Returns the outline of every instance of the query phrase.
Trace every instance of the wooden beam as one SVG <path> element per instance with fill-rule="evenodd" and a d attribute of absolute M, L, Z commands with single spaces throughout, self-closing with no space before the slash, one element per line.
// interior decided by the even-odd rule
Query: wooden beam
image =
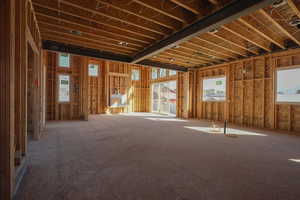
<path fill-rule="evenodd" d="M 186 72 L 189 70 L 185 67 L 173 64 L 166 63 L 160 62 L 155 61 L 146 59 L 147 60 L 144 60 L 138 63 L 138 64 L 147 66 L 163 68 L 168 69 L 179 71 Z"/>
<path fill-rule="evenodd" d="M 167 51 L 161 53 L 158 55 L 166 55 L 170 57 L 179 58 L 185 60 L 187 62 L 189 62 L 197 64 L 204 64 L 208 62 L 204 61 L 203 61 L 199 59 L 196 59 L 190 56 L 189 57 L 187 56 L 182 55 L 178 54 L 175 54 L 171 52 Z"/>
<path fill-rule="evenodd" d="M 243 52 L 243 53 L 240 51 L 238 51 L 232 48 L 227 48 L 221 43 L 210 41 L 212 40 L 205 39 L 200 36 L 198 37 L 197 38 L 197 39 L 203 42 L 205 42 L 211 45 L 223 50 L 224 51 L 233 53 L 235 55 L 246 56 L 246 53 Z M 232 58 L 232 55 L 231 56 Z"/>
<path fill-rule="evenodd" d="M 165 63 L 178 65 L 184 67 L 190 67 L 193 65 L 190 65 L 185 62 L 180 61 L 176 60 L 178 61 L 175 60 L 171 62 L 170 63 L 170 59 L 169 58 L 161 57 L 158 57 L 150 59 L 153 61 L 161 62 Z"/>
<path fill-rule="evenodd" d="M 190 39 L 199 34 L 207 32 L 214 28 L 217 28 L 232 21 L 250 13 L 260 8 L 266 7 L 268 5 L 274 2 L 276 0 L 266 0 L 262 1 L 258 0 L 246 1 L 239 0 L 233 2 L 230 4 L 210 15 L 204 18 L 203 18 L 181 30 L 153 45 L 139 53 L 134 56 L 133 63 L 136 63 L 153 55 L 163 51 L 175 45 L 177 45 L 185 41 Z"/>
<path fill-rule="evenodd" d="M 228 55 L 213 49 L 209 46 L 206 45 L 202 43 L 197 43 L 197 41 L 193 40 L 191 41 L 186 42 L 180 46 L 182 47 L 191 48 L 197 51 L 201 52 L 206 55 L 214 59 L 223 59 L 225 60 L 232 57 L 231 55 Z"/>
<path fill-rule="evenodd" d="M 197 15 L 199 15 L 201 12 L 199 8 L 199 6 L 200 2 L 198 1 L 194 1 L 178 0 L 172 0 L 170 1 L 193 13 Z"/>
<path fill-rule="evenodd" d="M 272 17 L 266 10 L 262 9 L 259 12 L 268 20 L 274 24 L 277 28 L 289 38 L 295 42 L 296 44 L 300 45 L 300 38 L 299 36 L 295 34 L 288 30 L 291 28 L 286 26 L 289 26 L 284 22 L 280 20 L 275 20 L 277 19 L 281 19 L 277 12 L 272 12 Z"/>
<path fill-rule="evenodd" d="M 221 48 L 223 48 L 237 55 L 243 56 L 247 56 L 249 52 L 243 48 L 242 48 L 238 46 L 233 43 L 227 41 L 222 38 L 215 36 L 215 34 L 211 33 L 204 33 L 206 34 L 202 34 L 199 36 L 200 38 L 213 43 Z"/>
<path fill-rule="evenodd" d="M 265 50 L 269 52 L 271 52 L 270 45 L 266 44 L 264 40 L 258 39 L 254 37 L 253 38 L 253 33 L 250 32 L 244 29 L 241 25 L 236 22 L 233 25 L 233 23 L 225 25 L 221 28 L 223 28 L 235 35 L 242 38 L 243 39 Z M 252 38 L 251 36 L 252 34 Z"/>
<path fill-rule="evenodd" d="M 55 51 L 69 53 L 84 56 L 92 57 L 97 58 L 110 60 L 114 61 L 125 62 L 130 62 L 131 60 L 130 56 L 114 54 L 109 52 L 102 52 L 96 49 L 85 48 L 79 47 L 81 46 L 70 45 L 66 45 L 62 43 L 50 41 L 43 41 L 43 49 L 53 51 Z"/>
<path fill-rule="evenodd" d="M 138 28 L 133 28 L 132 26 L 123 24 L 112 20 L 111 21 L 97 20 L 89 15 L 85 17 L 82 13 L 84 12 L 77 12 L 73 10 L 75 9 L 71 9 L 68 7 L 63 10 L 59 9 L 58 8 L 56 3 L 54 7 L 45 5 L 44 4 L 34 3 L 35 9 L 37 13 L 40 13 L 54 17 L 58 19 L 62 18 L 63 19 L 67 19 L 75 22 L 75 21 L 81 24 L 91 25 L 91 23 L 95 26 L 101 27 L 105 30 L 113 29 L 115 31 L 117 30 L 121 32 L 128 32 L 124 35 L 137 35 L 141 37 L 144 37 L 149 39 L 154 40 L 158 39 L 160 36 L 154 33 L 149 33 L 146 31 L 142 30 Z"/>
<path fill-rule="evenodd" d="M 138 4 L 134 2 L 129 1 L 125 3 L 120 4 L 120 3 L 113 0 L 96 0 L 100 3 L 107 6 L 108 7 L 112 7 L 128 14 L 130 14 L 138 17 L 147 21 L 152 22 L 170 29 L 175 30 L 180 29 L 182 24 L 172 18 L 168 17 L 169 18 L 154 17 L 152 17 L 158 14 L 156 12 L 151 10 L 153 12 L 145 11 L 145 10 L 143 6 Z"/>
<path fill-rule="evenodd" d="M 297 4 L 295 4 L 293 0 L 287 0 L 287 2 L 289 6 L 300 19 L 300 8 L 299 3 Z"/>
<path fill-rule="evenodd" d="M 172 18 L 176 20 L 186 24 L 187 23 L 191 20 L 191 16 L 183 12 L 180 8 L 176 7 L 176 4 L 170 3 L 172 2 L 157 0 L 132 0 L 135 2 L 148 8 L 155 10 L 155 11 L 164 15 Z"/>
<path fill-rule="evenodd" d="M 249 28 L 253 30 L 257 33 L 263 37 L 267 39 L 271 42 L 284 49 L 284 41 L 277 37 L 276 33 L 271 32 L 258 22 L 254 17 L 250 16 L 246 16 L 241 18 L 240 17 L 239 21 Z"/>
<path fill-rule="evenodd" d="M 93 42 L 96 44 L 106 45 L 110 47 L 113 47 L 121 49 L 133 51 L 133 52 L 138 50 L 139 48 L 131 45 L 125 46 L 123 46 L 115 42 L 112 42 L 106 39 L 104 39 L 98 36 L 94 36 L 90 34 L 83 33 L 80 35 L 76 35 L 72 34 L 67 30 L 61 29 L 55 28 L 57 29 L 51 29 L 51 26 L 42 26 L 44 25 L 40 26 L 41 30 L 41 32 L 49 34 L 53 34 L 56 36 L 57 36 L 61 35 L 69 38 L 73 38 L 83 41 L 81 40 Z"/>
<path fill-rule="evenodd" d="M 96 44 L 92 42 L 87 41 L 83 41 L 76 39 L 69 38 L 58 36 L 51 34 L 46 34 L 44 33 L 42 34 L 43 40 L 48 40 L 57 42 L 62 43 L 66 45 L 68 44 L 82 47 L 95 49 L 99 51 L 102 51 L 113 52 L 117 54 L 121 54 L 128 55 L 132 54 L 132 52 L 127 50 L 122 50 L 111 47 L 106 45 Z"/>
<path fill-rule="evenodd" d="M 39 52 L 39 48 L 34 40 L 34 39 L 30 30 L 29 31 L 29 27 L 26 27 L 26 35 L 27 41 L 31 46 L 33 50 L 36 54 L 37 54 L 41 53 Z"/>
<path fill-rule="evenodd" d="M 50 24 L 53 26 L 64 27 L 69 29 L 70 30 L 78 30 L 82 32 L 86 32 L 91 33 L 104 37 L 118 40 L 119 41 L 124 41 L 131 44 L 142 47 L 143 47 L 151 42 L 149 41 L 150 42 L 140 39 L 136 38 L 138 37 L 133 37 L 123 34 L 115 33 L 115 32 L 102 29 L 98 28 L 94 26 L 77 23 L 70 20 L 63 19 L 50 16 L 39 13 L 37 13 L 37 17 L 39 24 Z"/>
<path fill-rule="evenodd" d="M 111 21 L 114 21 L 120 24 L 125 24 L 130 25 L 134 28 L 138 28 L 142 30 L 151 32 L 157 34 L 161 36 L 170 34 L 172 32 L 171 30 L 156 24 L 147 22 L 149 23 L 140 22 L 135 16 L 131 16 L 127 14 L 122 13 L 115 11 L 113 7 L 110 7 L 109 11 L 106 9 L 98 8 L 97 6 L 97 2 L 95 1 L 91 1 L 87 2 L 86 0 L 64 0 L 56 1 L 58 0 L 53 0 L 49 2 L 48 0 L 33 0 L 36 2 L 40 4 L 49 5 L 51 5 L 51 7 L 55 7 L 61 10 L 79 9 L 77 13 L 79 17 L 79 15 L 89 16 L 87 15 L 91 13 L 93 14 L 93 18 L 96 19 L 104 21 L 108 19 Z M 58 8 L 58 6 L 60 1 L 60 8 Z M 88 13 L 86 15 L 82 14 L 84 13 Z"/>
<path fill-rule="evenodd" d="M 193 65 L 204 64 L 200 62 L 196 62 L 189 60 L 185 59 L 187 58 L 176 57 L 172 55 L 166 53 L 164 54 L 160 54 L 155 57 L 154 57 L 151 59 L 155 60 L 155 58 L 161 58 L 166 59 L 166 62 L 171 64 L 175 62 L 183 63 L 182 64 L 183 66 L 188 65 Z"/>
<path fill-rule="evenodd" d="M 14 86 L 15 82 L 14 78 L 15 74 L 14 70 L 15 66 L 15 56 L 15 0 L 2 0 L 0 8 L 0 40 L 1 42 L 0 49 L 0 108 L 1 112 L 0 117 L 0 136 L 1 140 L 0 151 L 0 200 L 8 200 L 12 199 L 14 191 L 14 181 L 15 177 L 14 158 L 15 158 L 14 153 L 14 128 L 15 124 L 14 117 L 15 111 Z"/>
<path fill-rule="evenodd" d="M 69 31 L 73 29 L 66 28 L 65 30 L 65 26 L 48 23 L 41 21 L 39 21 L 39 26 L 41 30 L 47 31 L 51 31 L 55 30 L 56 32 L 63 33 L 67 33 L 71 35 L 72 36 L 73 34 L 69 33 L 71 32 Z M 104 37 L 100 35 L 100 36 L 96 34 L 85 32 L 81 32 L 81 34 L 80 36 L 85 38 L 87 38 L 83 36 L 90 36 L 94 39 L 98 39 L 102 42 L 106 42 L 109 45 L 116 46 L 116 45 L 120 47 L 119 42 L 123 40 L 117 40 L 113 38 Z M 143 48 L 142 46 L 130 43 L 131 44 L 127 46 L 131 46 L 137 48 Z M 61 30 L 63 31 L 60 31 Z"/>
<path fill-rule="evenodd" d="M 212 36 L 229 43 L 232 45 L 236 46 L 240 48 L 250 52 L 256 55 L 258 54 L 258 52 L 250 49 L 246 46 L 245 41 L 241 38 L 234 37 L 233 35 L 229 33 L 230 34 L 225 34 L 227 31 L 225 29 L 219 28 L 217 33 L 208 33 Z M 245 45 L 243 45 L 244 43 Z"/>
<path fill-rule="evenodd" d="M 192 49 L 182 47 L 182 48 L 177 49 L 173 48 L 167 50 L 161 53 L 168 52 L 172 53 L 176 55 L 178 54 L 179 55 L 188 56 L 186 57 L 197 59 L 206 63 L 208 62 L 212 62 L 213 60 L 213 59 L 197 54 L 199 52 Z"/>

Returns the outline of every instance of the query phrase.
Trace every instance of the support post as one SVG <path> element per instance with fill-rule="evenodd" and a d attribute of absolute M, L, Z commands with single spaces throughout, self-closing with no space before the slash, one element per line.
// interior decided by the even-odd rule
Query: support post
<path fill-rule="evenodd" d="M 1 140 L 0 151 L 0 200 L 9 200 L 12 198 L 14 190 L 14 128 L 15 123 L 14 116 L 15 109 L 14 108 L 14 87 L 15 81 L 14 77 L 15 45 L 15 0 L 1 0 L 0 13 L 0 39 L 1 43 L 0 48 L 0 136 Z"/>

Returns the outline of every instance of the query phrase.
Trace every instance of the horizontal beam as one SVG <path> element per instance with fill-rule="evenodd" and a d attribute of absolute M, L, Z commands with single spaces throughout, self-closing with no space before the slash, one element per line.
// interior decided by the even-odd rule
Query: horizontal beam
<path fill-rule="evenodd" d="M 207 32 L 212 29 L 217 28 L 221 26 L 239 18 L 257 10 L 266 7 L 277 0 L 254 0 L 248 1 L 240 0 L 236 0 L 230 4 L 210 15 L 206 17 L 202 18 L 196 22 L 177 32 L 144 50 L 138 53 L 134 56 L 133 63 L 137 63 L 152 56 L 161 52 L 175 45 L 177 45 L 194 37 L 199 34 Z"/>
<path fill-rule="evenodd" d="M 188 71 L 188 68 L 184 67 L 174 64 L 164 63 L 160 62 L 147 59 L 145 60 L 144 60 L 138 63 L 137 64 L 149 66 L 154 67 L 156 67 L 168 69 L 179 71 L 186 72 Z"/>
<path fill-rule="evenodd" d="M 42 45 L 43 49 L 52 51 L 56 51 L 61 52 L 74 54 L 84 56 L 97 58 L 115 61 L 124 62 L 129 62 L 133 59 L 131 57 L 124 55 L 111 53 L 111 52 L 100 51 L 95 49 L 85 48 L 73 45 L 68 45 L 61 43 L 48 40 L 44 40 Z"/>
<path fill-rule="evenodd" d="M 49 40 L 44 40 L 42 44 L 43 49 L 46 50 L 55 51 L 73 54 L 77 55 L 90 57 L 108 60 L 120 62 L 124 62 L 128 63 L 132 62 L 132 58 L 129 56 L 120 54 L 116 54 L 109 52 L 104 51 L 100 51 L 96 49 L 89 48 L 85 48 L 78 46 L 73 45 L 69 45 L 62 43 Z M 143 61 L 138 63 L 138 64 L 143 65 L 154 67 L 164 68 L 174 70 L 186 72 L 187 68 L 182 66 L 154 61 L 148 60 L 143 60 Z"/>

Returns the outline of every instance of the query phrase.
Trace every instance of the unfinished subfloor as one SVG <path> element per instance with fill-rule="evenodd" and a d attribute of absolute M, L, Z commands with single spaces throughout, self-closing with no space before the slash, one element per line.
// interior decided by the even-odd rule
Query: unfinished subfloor
<path fill-rule="evenodd" d="M 88 122 L 81 121 L 71 122 L 52 122 L 47 124 L 47 129 L 42 139 L 36 142 L 31 142 L 29 149 L 28 171 L 16 197 L 17 200 L 163 200 L 284 200 L 300 200 L 300 137 L 262 131 L 235 131 L 237 137 L 227 137 L 219 133 L 205 133 L 205 129 L 210 129 L 211 123 L 194 120 L 187 121 L 159 115 L 142 113 L 140 114 L 118 115 L 105 115 L 91 116 Z"/>

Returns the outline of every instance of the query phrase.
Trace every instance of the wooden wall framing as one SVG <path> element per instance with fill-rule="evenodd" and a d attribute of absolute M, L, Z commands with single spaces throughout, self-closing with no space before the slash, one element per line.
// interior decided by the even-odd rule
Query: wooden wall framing
<path fill-rule="evenodd" d="M 47 111 L 47 120 L 63 120 L 88 119 L 88 114 L 94 114 L 132 112 L 149 112 L 149 68 L 130 64 L 106 61 L 98 59 L 85 57 L 81 56 L 71 55 L 71 68 L 62 68 L 58 66 L 58 52 L 44 51 L 45 64 L 47 69 L 47 85 L 46 89 Z M 60 74 L 69 74 L 71 77 L 71 99 L 70 103 L 59 103 L 57 100 L 58 91 L 57 80 L 57 76 Z M 110 106 L 110 96 L 115 89 L 127 94 L 128 98 L 128 106 L 114 108 Z M 88 64 L 95 64 L 99 66 L 97 77 L 89 76 L 88 71 Z M 131 73 L 132 69 L 136 69 L 140 70 L 140 80 L 135 81 L 131 79 Z"/>
<path fill-rule="evenodd" d="M 44 80 L 43 77 L 44 70 L 41 66 L 41 38 L 31 0 L 18 1 L 12 0 L 2 0 L 0 8 L 0 64 L 1 77 L 0 80 L 0 103 L 1 107 L 0 124 L 0 135 L 1 139 L 0 156 L 0 200 L 8 200 L 12 198 L 18 186 L 26 168 L 27 139 L 29 128 L 27 125 L 29 116 L 31 117 L 33 124 L 33 138 L 38 139 L 43 126 L 43 115 L 44 107 L 42 99 L 42 92 Z M 28 63 L 28 48 L 33 49 L 33 57 L 32 62 Z M 28 104 L 34 104 L 32 113 L 27 111 Z M 34 101 L 28 101 L 28 93 L 31 92 Z M 29 73 L 33 77 L 32 82 L 28 82 L 28 77 Z M 31 66 L 35 70 L 28 72 Z"/>
<path fill-rule="evenodd" d="M 274 84 L 275 78 L 275 72 L 278 67 L 300 66 L 300 49 L 295 49 L 273 54 L 255 57 L 221 65 L 191 71 L 196 77 L 194 84 L 195 91 L 192 96 L 193 99 L 196 99 L 197 103 L 193 108 L 194 117 L 200 119 L 206 119 L 214 121 L 222 121 L 227 120 L 232 123 L 244 126 L 251 127 L 286 130 L 296 132 L 300 131 L 300 104 L 279 104 L 275 102 L 275 88 Z M 203 78 L 216 76 L 224 74 L 227 78 L 227 95 L 228 99 L 224 102 L 205 102 L 201 100 L 202 92 L 202 82 Z"/>

